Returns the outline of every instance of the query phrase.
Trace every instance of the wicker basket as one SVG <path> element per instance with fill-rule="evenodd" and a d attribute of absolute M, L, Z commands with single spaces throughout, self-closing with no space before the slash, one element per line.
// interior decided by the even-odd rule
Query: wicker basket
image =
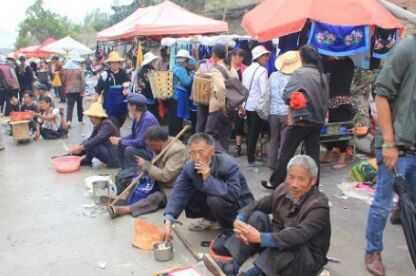
<path fill-rule="evenodd" d="M 193 82 L 192 93 L 193 102 L 198 104 L 209 105 L 210 96 L 211 92 L 211 75 L 207 74 L 197 74 L 195 77 Z"/>
<path fill-rule="evenodd" d="M 154 98 L 163 100 L 172 98 L 173 94 L 173 73 L 168 71 L 159 71 L 155 72 L 152 72 L 148 74 L 149 80 Z"/>

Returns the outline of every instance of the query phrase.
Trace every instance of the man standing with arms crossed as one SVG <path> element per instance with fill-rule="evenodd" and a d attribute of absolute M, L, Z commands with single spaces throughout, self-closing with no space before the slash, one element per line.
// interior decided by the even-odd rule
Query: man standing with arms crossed
<path fill-rule="evenodd" d="M 381 276 L 385 275 L 385 271 L 381 256 L 383 248 L 383 233 L 388 216 L 392 210 L 394 193 L 393 187 L 394 179 L 394 170 L 405 178 L 411 187 L 414 199 L 416 196 L 416 79 L 416 39 L 413 35 L 402 41 L 390 54 L 378 76 L 375 86 L 375 101 L 378 113 L 378 123 L 376 141 L 376 154 L 378 166 L 376 193 L 369 210 L 366 237 L 367 242 L 365 258 L 365 263 L 368 271 L 374 275 Z"/>

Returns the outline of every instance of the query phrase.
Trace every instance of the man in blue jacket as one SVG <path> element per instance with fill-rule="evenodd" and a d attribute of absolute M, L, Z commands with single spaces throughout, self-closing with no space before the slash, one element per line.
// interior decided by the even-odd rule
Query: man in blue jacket
<path fill-rule="evenodd" d="M 211 230 L 223 228 L 232 228 L 238 210 L 253 201 L 254 198 L 247 185 L 246 179 L 237 164 L 227 155 L 216 152 L 214 148 L 215 142 L 211 136 L 203 133 L 196 133 L 188 141 L 192 159 L 185 163 L 184 167 L 175 184 L 170 196 L 165 212 L 165 229 L 163 235 L 163 239 L 167 241 L 171 239 L 171 230 L 172 224 L 185 209 L 186 216 L 190 218 L 202 218 L 196 223 L 190 224 L 189 231 L 198 231 Z"/>
<path fill-rule="evenodd" d="M 110 137 L 110 140 L 113 145 L 118 145 L 118 151 L 122 169 L 124 169 L 137 166 L 136 161 L 136 156 L 140 156 L 146 160 L 151 160 L 152 156 L 152 152 L 147 148 L 144 139 L 144 134 L 146 129 L 152 126 L 159 125 L 157 119 L 147 109 L 147 99 L 143 95 L 136 93 L 130 93 L 127 97 L 128 108 L 130 115 L 133 119 L 133 122 L 131 134 L 121 138 L 119 137 Z"/>

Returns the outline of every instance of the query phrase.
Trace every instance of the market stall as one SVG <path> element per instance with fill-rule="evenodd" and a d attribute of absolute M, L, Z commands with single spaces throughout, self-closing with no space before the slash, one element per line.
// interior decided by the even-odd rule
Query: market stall
<path fill-rule="evenodd" d="M 25 47 L 20 49 L 14 53 L 14 56 L 17 57 L 21 55 L 25 56 L 27 58 L 48 58 L 53 54 L 52 52 L 43 50 L 42 48 L 56 41 L 54 38 L 49 38 L 39 45 Z"/>

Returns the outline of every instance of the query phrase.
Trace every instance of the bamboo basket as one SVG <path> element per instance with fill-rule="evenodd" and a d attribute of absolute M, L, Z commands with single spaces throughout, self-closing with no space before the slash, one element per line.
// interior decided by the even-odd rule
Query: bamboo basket
<path fill-rule="evenodd" d="M 157 72 L 152 72 L 148 74 L 148 76 L 152 91 L 154 98 L 157 99 L 164 100 L 172 98 L 173 94 L 173 73 L 168 71 L 155 71 Z"/>
<path fill-rule="evenodd" d="M 211 92 L 211 75 L 207 74 L 197 74 L 194 79 L 193 83 L 192 92 L 192 98 L 194 103 L 205 105 L 209 105 L 210 96 Z"/>

